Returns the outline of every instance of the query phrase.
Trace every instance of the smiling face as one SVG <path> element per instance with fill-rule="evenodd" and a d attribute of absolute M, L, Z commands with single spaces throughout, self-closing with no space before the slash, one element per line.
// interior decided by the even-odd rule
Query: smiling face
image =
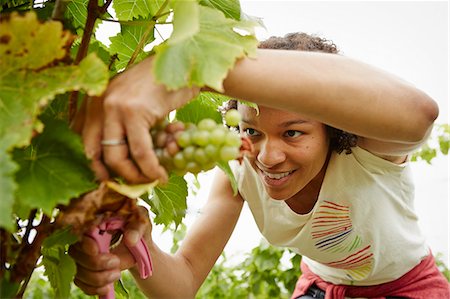
<path fill-rule="evenodd" d="M 240 128 L 241 133 L 249 137 L 254 146 L 255 150 L 253 154 L 247 156 L 251 164 L 258 174 L 268 193 L 273 199 L 282 200 L 287 200 L 296 196 L 309 184 L 313 185 L 314 181 L 320 180 L 319 184 L 315 184 L 320 188 L 324 167 L 326 161 L 329 148 L 326 126 L 322 123 L 304 118 L 297 114 L 276 109 L 260 106 L 258 116 L 256 110 L 245 105 L 237 105 L 242 117 Z"/>

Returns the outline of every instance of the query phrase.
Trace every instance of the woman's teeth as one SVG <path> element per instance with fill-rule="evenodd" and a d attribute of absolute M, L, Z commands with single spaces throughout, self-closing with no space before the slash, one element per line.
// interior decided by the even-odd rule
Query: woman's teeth
<path fill-rule="evenodd" d="M 278 173 L 274 174 L 276 173 L 271 173 L 263 171 L 262 171 L 264 175 L 270 178 L 271 179 L 281 179 L 287 176 L 293 172 L 288 172 Z"/>

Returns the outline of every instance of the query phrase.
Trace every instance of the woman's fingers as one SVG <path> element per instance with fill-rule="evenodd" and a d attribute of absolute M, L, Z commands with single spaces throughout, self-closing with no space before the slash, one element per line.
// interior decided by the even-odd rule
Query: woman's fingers
<path fill-rule="evenodd" d="M 150 181 L 159 180 L 163 182 L 167 182 L 167 174 L 164 168 L 160 164 L 153 149 L 153 143 L 150 132 L 150 126 L 144 121 L 139 122 L 130 122 L 126 123 L 126 127 L 129 149 L 133 159 L 138 166 L 140 170 Z"/>
<path fill-rule="evenodd" d="M 152 228 L 148 212 L 145 207 L 139 206 L 138 208 L 138 212 L 132 216 L 127 224 L 124 229 L 124 242 L 129 246 L 135 246 L 139 241 L 142 238 L 148 242 L 151 238 L 151 232 Z"/>
<path fill-rule="evenodd" d="M 99 180 L 105 180 L 109 178 L 109 173 L 102 160 L 102 150 L 101 143 L 103 132 L 103 99 L 99 98 L 88 98 L 87 101 L 85 113 L 86 113 L 82 130 L 82 138 L 87 156 L 91 161 L 91 167 Z"/>
<path fill-rule="evenodd" d="M 83 237 L 81 241 L 71 246 L 69 250 L 70 256 L 76 261 L 77 271 L 74 282 L 78 286 L 86 293 L 92 295 L 98 294 L 101 295 L 105 295 L 108 291 L 108 285 L 120 278 L 121 264 L 119 256 L 109 253 L 99 253 L 99 250 L 96 241 L 88 237 Z"/>

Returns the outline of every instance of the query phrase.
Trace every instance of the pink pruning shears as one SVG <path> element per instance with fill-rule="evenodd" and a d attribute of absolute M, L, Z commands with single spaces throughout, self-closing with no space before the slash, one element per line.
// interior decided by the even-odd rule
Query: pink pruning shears
<path fill-rule="evenodd" d="M 124 221 L 119 218 L 109 218 L 101 223 L 90 231 L 86 235 L 94 239 L 98 246 L 101 253 L 110 253 L 110 244 L 112 237 L 112 233 L 118 230 L 122 230 L 124 225 Z M 143 238 L 134 246 L 128 248 L 132 254 L 136 261 L 141 278 L 145 279 L 152 275 L 153 268 L 150 254 L 147 246 Z M 115 299 L 115 294 L 113 285 L 110 285 L 109 291 L 107 295 L 100 298 L 102 299 Z"/>

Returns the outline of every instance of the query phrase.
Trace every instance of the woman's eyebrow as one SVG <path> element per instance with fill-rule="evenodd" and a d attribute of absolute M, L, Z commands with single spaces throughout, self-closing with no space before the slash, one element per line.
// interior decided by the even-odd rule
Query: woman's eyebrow
<path fill-rule="evenodd" d="M 255 125 L 255 122 L 253 120 L 249 119 L 242 119 L 241 122 L 243 122 L 247 124 L 254 125 Z"/>
<path fill-rule="evenodd" d="M 279 124 L 279 127 L 288 127 L 292 125 L 295 125 L 307 123 L 309 122 L 305 120 L 291 120 L 289 121 L 283 122 Z"/>

